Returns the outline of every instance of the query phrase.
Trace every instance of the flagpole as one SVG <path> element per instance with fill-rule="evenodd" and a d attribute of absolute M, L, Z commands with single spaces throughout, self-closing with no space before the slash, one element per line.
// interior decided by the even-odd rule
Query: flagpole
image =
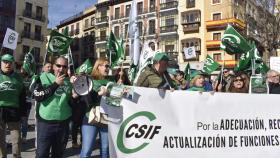
<path fill-rule="evenodd" d="M 45 65 L 47 56 L 48 50 L 46 50 L 45 57 L 44 56 L 43 67 Z"/>
<path fill-rule="evenodd" d="M 71 60 L 73 65 L 72 69 L 73 68 L 74 75 L 76 75 L 75 70 L 74 63 L 71 50 L 70 45 L 68 48 L 68 54 L 69 58 L 71 58 Z M 69 64 L 70 67 L 71 70 L 71 66 Z M 69 63 L 69 61 L 67 62 Z M 70 59 L 69 59 L 69 60 L 70 60 Z"/>
<path fill-rule="evenodd" d="M 225 51 L 223 51 L 223 63 L 221 71 L 221 75 L 220 84 L 222 84 L 223 78 L 223 73 L 225 65 Z"/>

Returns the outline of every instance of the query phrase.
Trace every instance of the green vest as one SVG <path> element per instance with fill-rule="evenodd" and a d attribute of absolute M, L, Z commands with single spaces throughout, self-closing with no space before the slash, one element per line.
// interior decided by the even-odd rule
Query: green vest
<path fill-rule="evenodd" d="M 23 89 L 23 81 L 22 77 L 18 74 L 15 72 L 8 76 L 3 74 L 0 74 L 0 107 L 14 107 L 18 108 L 19 106 L 19 102 L 21 93 Z"/>
<path fill-rule="evenodd" d="M 72 91 L 72 86 L 68 78 L 67 77 L 64 81 L 64 85 L 58 87 L 53 95 L 41 102 L 40 101 L 39 113 L 40 117 L 44 119 L 45 120 L 49 120 L 49 121 L 53 120 L 58 121 L 62 121 L 68 119 L 72 114 L 71 108 L 69 105 L 69 101 L 71 97 Z M 40 79 L 43 87 L 46 88 L 51 85 L 55 82 L 55 77 L 53 74 L 49 73 L 43 73 L 40 75 Z"/>

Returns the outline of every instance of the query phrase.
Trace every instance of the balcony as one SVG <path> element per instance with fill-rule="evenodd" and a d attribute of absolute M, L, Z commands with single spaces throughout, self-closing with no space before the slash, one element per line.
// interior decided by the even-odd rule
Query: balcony
<path fill-rule="evenodd" d="M 108 36 L 99 36 L 101 37 L 96 37 L 95 40 L 95 42 L 104 42 L 108 40 Z"/>
<path fill-rule="evenodd" d="M 39 15 L 35 13 L 29 12 L 31 11 L 24 10 L 23 13 L 23 17 L 25 17 L 36 20 L 43 22 L 46 22 L 46 17 L 43 15 Z"/>
<path fill-rule="evenodd" d="M 229 19 L 214 20 L 206 21 L 206 28 L 209 29 L 222 29 L 226 28 L 227 25 L 230 24 L 237 27 L 241 29 L 244 29 L 246 25 L 245 24 L 244 22 L 238 19 L 232 18 L 227 18 Z"/>
<path fill-rule="evenodd" d="M 190 33 L 199 32 L 200 23 L 198 22 L 194 23 L 189 23 L 183 24 L 183 32 L 186 33 Z"/>
<path fill-rule="evenodd" d="M 25 31 L 24 30 L 21 34 L 21 38 L 26 38 L 32 40 L 40 41 L 43 42 L 44 40 L 44 36 L 42 34 L 38 34 Z"/>
<path fill-rule="evenodd" d="M 160 10 L 173 9 L 177 8 L 175 9 L 177 9 L 178 5 L 178 1 L 170 1 L 172 2 L 161 3 L 160 6 Z"/>
<path fill-rule="evenodd" d="M 73 36 L 74 35 L 74 31 L 73 30 L 69 32 L 69 36 Z"/>
<path fill-rule="evenodd" d="M 207 49 L 220 48 L 221 42 L 220 40 L 208 40 L 207 39 L 206 44 Z"/>
<path fill-rule="evenodd" d="M 109 18 L 108 16 L 102 16 L 104 17 L 96 18 L 96 24 L 101 23 L 108 22 Z"/>
<path fill-rule="evenodd" d="M 171 26 L 166 26 L 160 27 L 160 33 L 176 32 L 177 32 L 178 26 L 179 25 L 169 25 Z"/>
<path fill-rule="evenodd" d="M 200 38 L 186 38 L 188 39 L 183 39 L 181 40 L 182 48 L 182 52 L 184 48 L 185 47 L 189 47 L 193 46 L 195 47 L 195 51 L 198 52 L 202 51 L 201 50 L 201 42 Z"/>
<path fill-rule="evenodd" d="M 75 35 L 77 35 L 81 32 L 80 31 L 79 29 L 75 29 L 74 33 L 75 31 Z"/>
<path fill-rule="evenodd" d="M 154 6 L 150 6 L 149 8 L 149 12 L 155 12 L 156 11 L 156 7 Z"/>
<path fill-rule="evenodd" d="M 228 60 L 222 61 L 224 60 L 218 60 L 217 62 L 221 65 L 225 64 L 225 67 L 230 68 L 232 68 L 236 66 L 237 65 L 237 61 L 235 60 Z"/>

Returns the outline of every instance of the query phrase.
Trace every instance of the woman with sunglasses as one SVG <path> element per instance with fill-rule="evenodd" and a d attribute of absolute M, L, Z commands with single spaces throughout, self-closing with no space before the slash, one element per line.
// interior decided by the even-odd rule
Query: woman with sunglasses
<path fill-rule="evenodd" d="M 107 84 L 111 82 L 113 80 L 112 78 L 108 76 L 109 70 L 109 62 L 107 59 L 103 58 L 99 58 L 95 63 L 94 67 L 93 68 L 91 76 L 93 79 L 93 92 L 88 95 L 90 95 L 90 99 L 94 103 L 92 103 L 87 107 L 86 114 L 84 117 L 82 127 L 82 149 L 80 155 L 81 158 L 85 158 L 90 157 L 95 145 L 96 145 L 96 138 L 98 132 L 99 134 L 101 144 L 100 157 L 103 158 L 108 158 L 109 156 L 108 130 L 107 119 L 106 115 L 99 112 L 100 106 L 101 97 L 107 94 L 107 89 L 105 88 Z M 91 115 L 95 115 L 94 119 L 91 119 Z M 99 119 L 95 118 L 99 117 Z"/>
<path fill-rule="evenodd" d="M 229 88 L 229 92 L 234 93 L 248 93 L 248 89 L 249 91 L 247 84 L 249 81 L 245 78 L 241 76 L 244 76 L 240 73 L 238 74 L 236 74 L 233 78 L 233 79 Z"/>

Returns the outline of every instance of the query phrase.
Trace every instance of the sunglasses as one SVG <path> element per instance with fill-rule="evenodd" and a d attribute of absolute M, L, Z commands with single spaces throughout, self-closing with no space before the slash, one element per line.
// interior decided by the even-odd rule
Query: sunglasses
<path fill-rule="evenodd" d="M 3 63 L 6 64 L 11 64 L 12 62 L 6 60 L 2 60 Z"/>
<path fill-rule="evenodd" d="M 55 67 L 61 68 L 61 67 L 65 69 L 69 67 L 66 65 L 54 64 L 57 66 Z"/>

